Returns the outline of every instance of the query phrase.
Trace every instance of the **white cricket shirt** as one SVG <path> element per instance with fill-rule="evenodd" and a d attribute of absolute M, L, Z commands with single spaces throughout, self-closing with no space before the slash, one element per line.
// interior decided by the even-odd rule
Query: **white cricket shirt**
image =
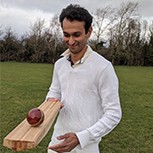
<path fill-rule="evenodd" d="M 64 105 L 65 106 L 61 109 L 55 125 L 52 140 L 54 143 L 58 143 L 57 136 L 62 135 L 69 132 L 75 132 L 79 140 L 80 145 L 75 148 L 73 152 L 80 153 L 90 153 L 90 146 L 96 144 L 96 146 L 100 142 L 101 138 L 107 134 L 114 129 L 119 122 L 121 118 L 121 110 L 118 91 L 118 80 L 113 67 L 111 63 L 95 52 L 88 46 L 87 50 L 83 58 L 71 67 L 71 63 L 67 59 L 69 55 L 69 49 L 63 54 L 64 56 L 55 63 L 53 77 L 51 85 L 48 93 L 46 99 L 50 97 L 53 98 L 59 98 Z M 96 151 L 93 153 L 99 153 Z"/>

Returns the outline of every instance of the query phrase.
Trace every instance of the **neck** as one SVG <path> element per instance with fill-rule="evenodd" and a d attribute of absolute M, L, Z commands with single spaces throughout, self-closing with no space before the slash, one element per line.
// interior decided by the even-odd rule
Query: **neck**
<path fill-rule="evenodd" d="M 73 62 L 74 63 L 75 63 L 81 59 L 84 55 L 87 49 L 87 46 L 85 46 L 82 51 L 76 54 L 72 53 L 71 54 L 71 59 Z"/>

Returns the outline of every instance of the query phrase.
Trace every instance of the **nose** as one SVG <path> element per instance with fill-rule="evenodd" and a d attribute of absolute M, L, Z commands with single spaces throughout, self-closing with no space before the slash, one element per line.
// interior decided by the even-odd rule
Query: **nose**
<path fill-rule="evenodd" d="M 68 43 L 69 45 L 73 45 L 75 42 L 74 38 L 72 36 L 70 37 L 69 38 Z"/>

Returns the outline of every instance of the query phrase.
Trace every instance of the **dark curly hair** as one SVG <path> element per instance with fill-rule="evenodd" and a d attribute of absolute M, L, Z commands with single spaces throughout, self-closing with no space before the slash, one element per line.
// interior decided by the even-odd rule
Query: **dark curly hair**
<path fill-rule="evenodd" d="M 84 21 L 85 23 L 85 32 L 87 33 L 90 27 L 91 27 L 92 21 L 92 17 L 93 19 L 92 15 L 84 8 L 79 6 L 81 5 L 76 5 L 70 4 L 70 5 L 63 9 L 59 17 L 59 22 L 60 20 L 61 26 L 62 26 L 64 18 L 68 19 L 70 21 L 78 20 L 79 21 Z"/>

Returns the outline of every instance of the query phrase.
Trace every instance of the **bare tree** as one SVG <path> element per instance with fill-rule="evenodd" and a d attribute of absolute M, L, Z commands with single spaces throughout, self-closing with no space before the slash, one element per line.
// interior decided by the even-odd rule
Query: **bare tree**
<path fill-rule="evenodd" d="M 153 19 L 149 26 L 149 33 L 150 37 L 153 36 Z"/>
<path fill-rule="evenodd" d="M 18 60 L 19 44 L 20 46 L 20 44 L 16 36 L 14 31 L 13 31 L 11 27 L 6 27 L 5 30 L 3 40 L 1 42 L 1 48 L 0 55 L 1 53 L 1 58 L 0 60 L 3 61 L 7 61 Z"/>
<path fill-rule="evenodd" d="M 53 16 L 51 21 L 50 22 L 50 26 L 48 27 L 45 26 L 45 20 L 43 19 L 37 19 L 35 23 L 30 27 L 30 31 L 24 38 L 22 44 L 23 42 L 24 47 L 23 51 L 24 53 L 22 54 L 26 57 L 24 58 L 26 61 L 39 62 L 49 62 L 54 63 L 55 59 L 56 61 L 56 56 L 58 48 L 58 45 L 61 44 L 61 39 L 60 41 L 61 35 L 59 28 L 60 30 L 60 25 L 58 21 L 58 16 L 57 15 Z"/>
<path fill-rule="evenodd" d="M 148 21 L 147 20 L 143 20 L 141 24 L 141 31 L 142 29 L 141 34 L 141 39 L 144 41 L 148 41 L 148 33 L 147 35 L 148 31 Z"/>
<path fill-rule="evenodd" d="M 97 45 L 96 49 L 98 49 L 98 44 L 102 43 L 103 40 L 106 36 L 108 31 L 108 27 L 109 28 L 112 23 L 113 25 L 114 18 L 112 18 L 112 15 L 114 11 L 115 10 L 109 7 L 104 7 L 106 8 L 100 8 L 96 10 L 93 14 L 94 18 L 93 26 L 94 30 L 93 28 L 93 32 L 95 39 L 94 43 L 95 41 L 96 45 L 95 43 L 96 47 Z"/>
<path fill-rule="evenodd" d="M 29 40 L 31 41 L 26 41 L 30 44 L 28 45 L 30 48 L 32 53 L 31 60 L 34 62 L 42 62 L 42 56 L 44 53 L 44 47 L 43 49 L 44 43 L 43 36 L 45 29 L 45 20 L 43 19 L 39 19 L 41 18 L 37 19 L 33 25 L 31 27 L 31 31 L 29 36 Z"/>
<path fill-rule="evenodd" d="M 145 65 L 148 65 L 153 66 L 153 19 L 149 26 L 149 45 L 148 43 L 147 51 L 145 55 L 146 55 L 145 58 Z"/>
<path fill-rule="evenodd" d="M 116 62 L 119 63 L 121 56 L 125 55 L 127 54 L 123 54 L 123 50 L 127 47 L 124 45 L 128 43 L 124 43 L 126 42 L 128 38 L 130 39 L 129 35 L 127 33 L 132 31 L 129 31 L 129 27 L 133 20 L 136 16 L 137 15 L 138 3 L 129 2 L 127 3 L 122 3 L 119 9 L 117 9 L 115 14 L 114 17 L 115 21 L 114 23 L 109 30 L 110 34 L 110 46 L 112 54 L 112 63 L 114 64 L 116 58 Z M 127 37 L 125 39 L 125 33 Z"/>
<path fill-rule="evenodd" d="M 45 20 L 40 18 L 38 18 L 35 22 L 35 23 L 31 25 L 30 30 L 30 35 L 36 36 L 37 39 L 41 37 L 44 31 L 45 27 Z"/>
<path fill-rule="evenodd" d="M 0 25 L 0 37 L 1 37 L 3 33 L 2 29 L 2 25 Z"/>
<path fill-rule="evenodd" d="M 53 55 L 54 59 L 53 57 L 53 62 L 55 62 L 57 58 L 58 54 L 61 54 L 59 53 L 58 52 L 58 45 L 61 44 L 62 40 L 62 33 L 60 24 L 58 20 L 59 16 L 58 18 L 58 14 L 57 14 L 53 16 L 51 21 L 50 22 L 50 27 L 48 33 L 48 35 L 49 33 L 51 37 L 52 35 L 52 39 L 50 39 L 50 43 L 48 43 L 48 45 L 50 49 L 51 50 L 52 50 Z"/>

